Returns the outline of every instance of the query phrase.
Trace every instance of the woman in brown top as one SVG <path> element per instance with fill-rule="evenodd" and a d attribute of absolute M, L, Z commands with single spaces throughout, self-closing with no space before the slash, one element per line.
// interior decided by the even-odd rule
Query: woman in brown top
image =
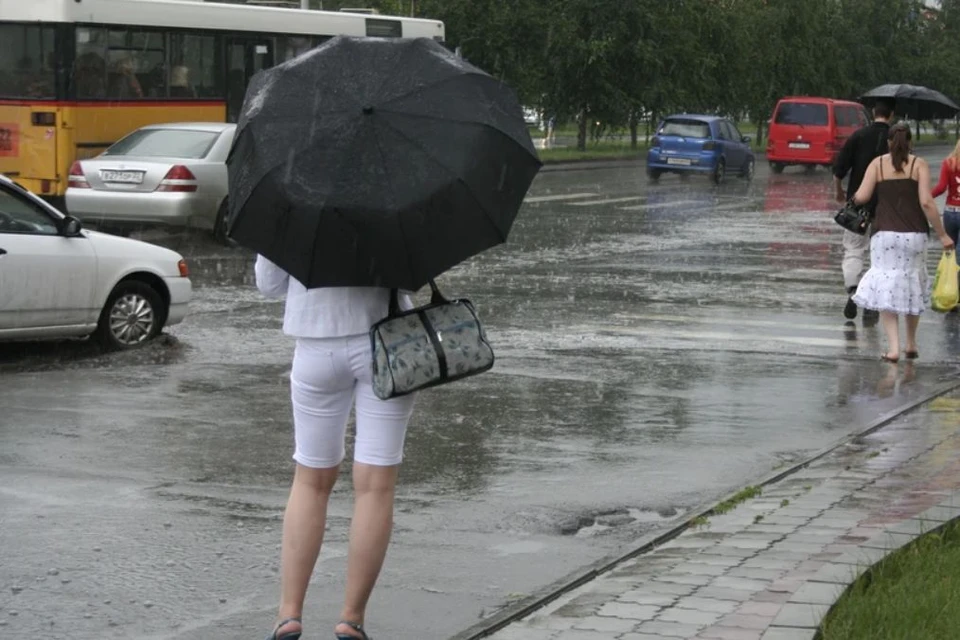
<path fill-rule="evenodd" d="M 909 127 L 901 123 L 891 127 L 889 134 L 889 153 L 874 160 L 868 168 L 862 184 L 854 196 L 854 201 L 859 204 L 869 202 L 876 189 L 877 205 L 871 240 L 871 266 L 860 282 L 853 299 L 858 306 L 879 311 L 882 325 L 887 337 L 888 349 L 881 357 L 888 362 L 897 363 L 900 353 L 898 316 L 905 315 L 906 333 L 905 355 L 910 360 L 918 357 L 916 333 L 920 315 L 929 303 L 929 290 L 926 266 L 926 248 L 929 229 L 932 224 L 945 250 L 955 245 L 945 231 L 930 190 L 930 174 L 927 162 L 911 154 L 911 133 Z"/>

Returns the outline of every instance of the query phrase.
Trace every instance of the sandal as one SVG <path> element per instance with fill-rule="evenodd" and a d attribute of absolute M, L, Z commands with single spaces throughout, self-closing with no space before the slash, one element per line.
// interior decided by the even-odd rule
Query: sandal
<path fill-rule="evenodd" d="M 897 364 L 900 358 L 896 357 L 891 357 L 885 354 L 881 354 L 881 360 L 885 362 L 893 364 Z"/>
<path fill-rule="evenodd" d="M 337 640 L 371 640 L 364 630 L 361 625 L 347 621 L 340 621 L 337 625 L 345 625 L 349 627 L 360 634 L 359 636 L 350 635 L 339 633 L 335 634 Z"/>
<path fill-rule="evenodd" d="M 905 357 L 910 360 L 918 359 L 919 355 L 918 351 L 906 351 L 905 353 Z"/>
<path fill-rule="evenodd" d="M 302 633 L 302 629 L 300 630 L 288 632 L 281 635 L 277 635 L 280 628 L 292 622 L 302 623 L 301 618 L 297 617 L 292 618 L 288 618 L 278 622 L 273 631 L 265 640 L 300 640 Z"/>

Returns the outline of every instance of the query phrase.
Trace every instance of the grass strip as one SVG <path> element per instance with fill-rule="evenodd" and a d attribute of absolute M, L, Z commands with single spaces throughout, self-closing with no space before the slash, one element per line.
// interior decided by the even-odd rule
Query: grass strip
<path fill-rule="evenodd" d="M 960 523 L 954 521 L 940 529 L 924 535 L 887 557 L 857 580 L 841 597 L 822 623 L 817 637 L 821 640 L 881 640 L 885 639 L 940 640 L 960 637 Z"/>

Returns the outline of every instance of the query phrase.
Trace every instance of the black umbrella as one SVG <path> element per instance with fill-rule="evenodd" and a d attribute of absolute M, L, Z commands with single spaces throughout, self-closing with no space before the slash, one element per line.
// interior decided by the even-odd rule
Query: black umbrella
<path fill-rule="evenodd" d="M 895 101 L 895 113 L 909 119 L 921 121 L 926 120 L 953 118 L 960 111 L 960 107 L 942 93 L 925 87 L 905 84 L 886 84 L 877 87 L 862 95 L 859 100 L 864 104 L 871 107 L 881 100 Z"/>
<path fill-rule="evenodd" d="M 239 244 L 264 255 L 307 286 L 385 286 L 415 290 L 450 267 L 506 239 L 525 194 L 541 165 L 524 121 L 521 106 L 512 90 L 429 39 L 387 39 L 338 37 L 299 57 L 256 76 L 249 87 L 228 164 L 229 180 L 229 236 Z"/>

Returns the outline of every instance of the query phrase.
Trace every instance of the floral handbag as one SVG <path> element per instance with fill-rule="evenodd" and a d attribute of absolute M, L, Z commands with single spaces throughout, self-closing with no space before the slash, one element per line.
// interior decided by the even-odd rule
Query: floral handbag
<path fill-rule="evenodd" d="M 494 364 L 494 355 L 472 303 L 465 299 L 446 300 L 431 279 L 432 298 L 431 304 L 406 311 L 400 311 L 397 289 L 391 290 L 388 317 L 374 324 L 370 331 L 373 359 L 373 389 L 377 397 L 384 400 L 488 371 Z"/>

